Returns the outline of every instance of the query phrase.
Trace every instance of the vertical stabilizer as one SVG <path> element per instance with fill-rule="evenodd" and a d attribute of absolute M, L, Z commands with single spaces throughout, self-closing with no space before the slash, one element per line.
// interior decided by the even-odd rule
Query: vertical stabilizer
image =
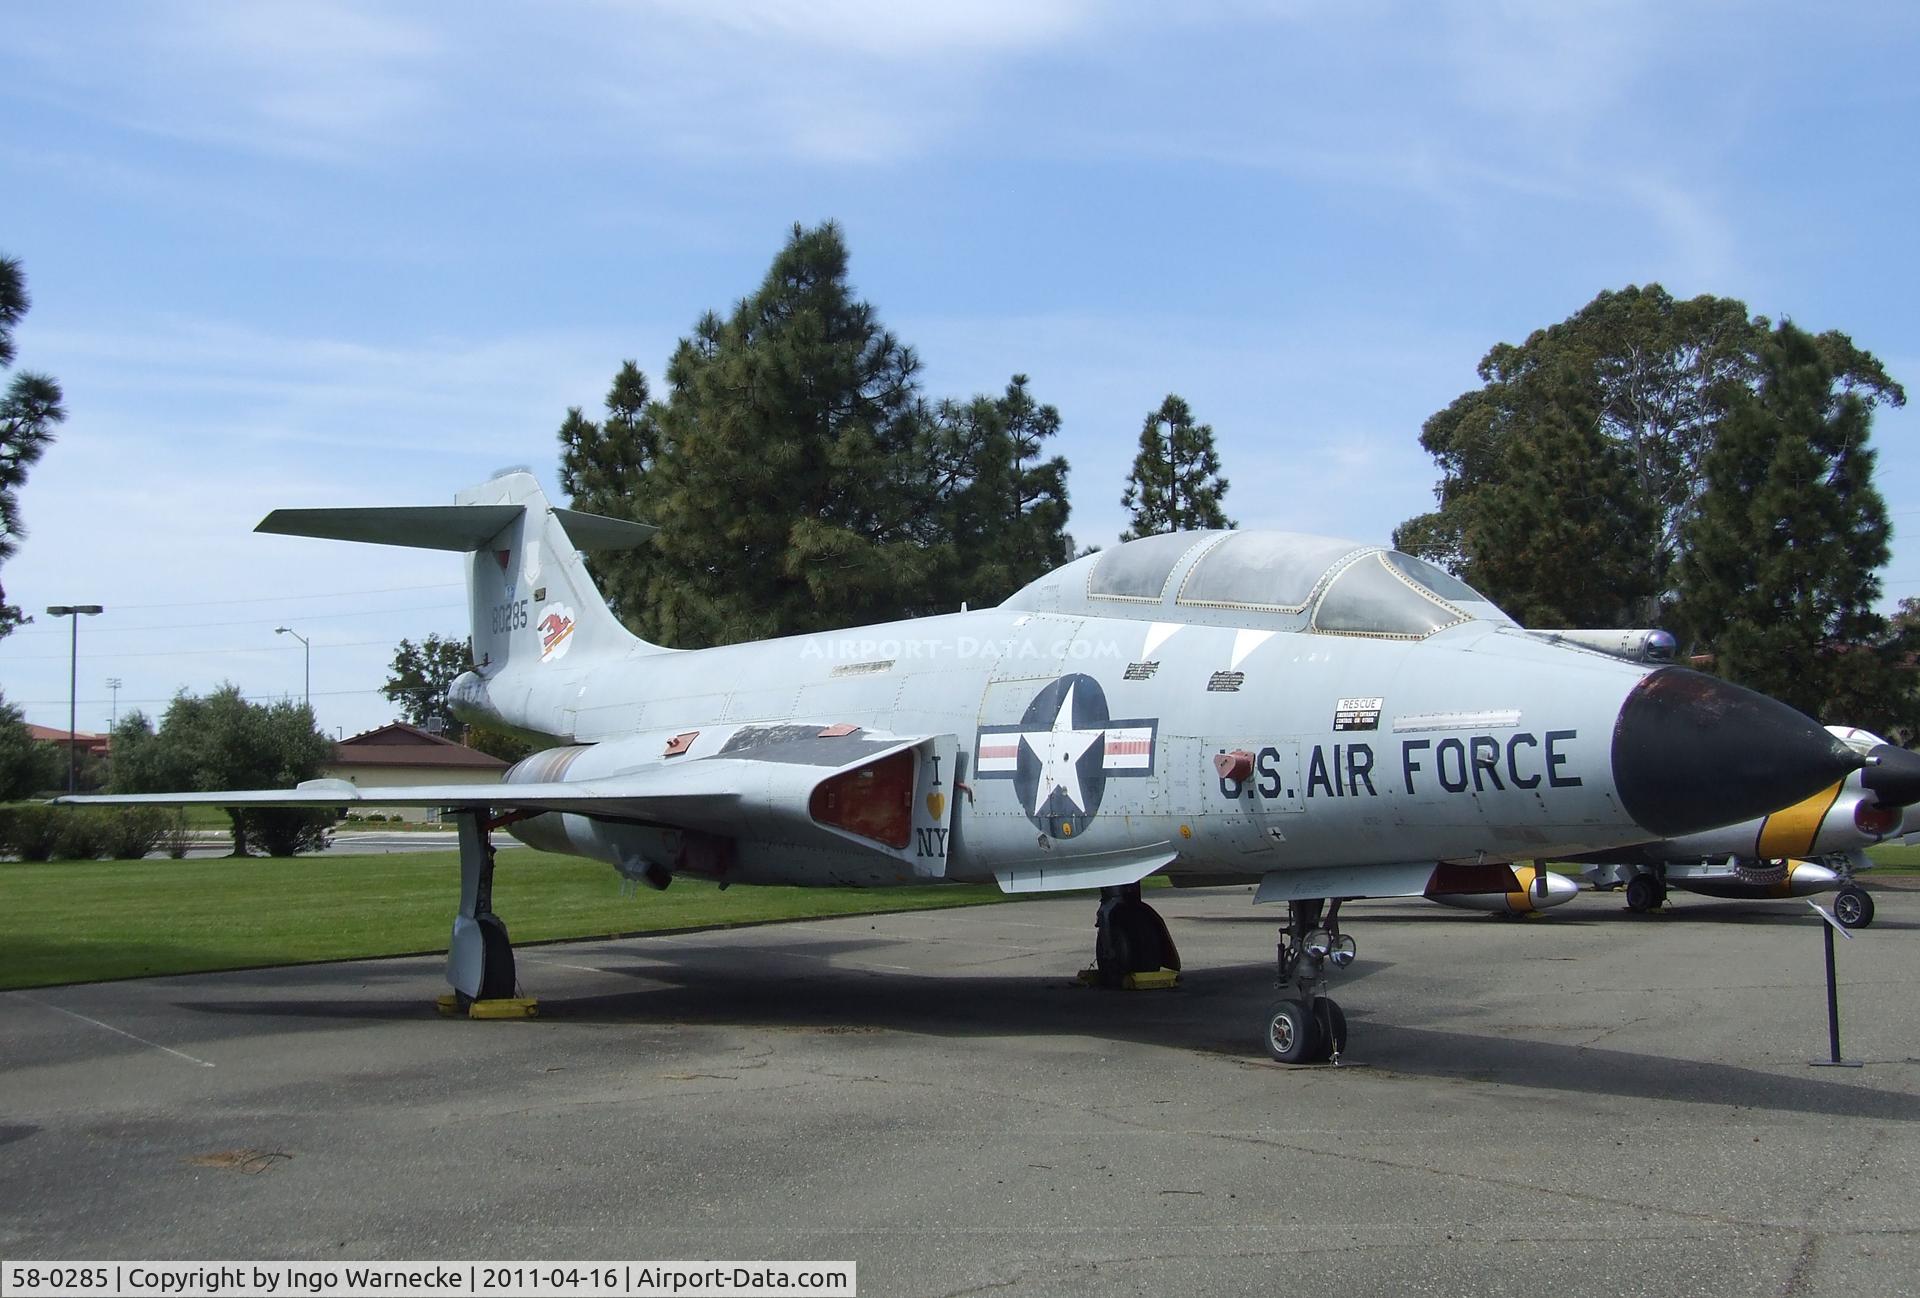
<path fill-rule="evenodd" d="M 516 469 L 458 493 L 454 505 L 438 506 L 276 510 L 255 528 L 262 532 L 467 553 L 472 652 L 477 671 L 461 677 L 452 691 L 456 716 L 466 709 L 475 718 L 536 734 L 556 734 L 558 712 L 550 703 L 535 706 L 526 673 L 557 664 L 571 667 L 637 652 L 666 652 L 633 636 L 612 614 L 581 560 L 578 551 L 628 549 L 643 543 L 656 529 L 647 525 L 552 507 L 531 472 Z M 517 687 L 490 688 L 509 670 Z"/>
<path fill-rule="evenodd" d="M 506 668 L 614 656 L 652 648 L 621 626 L 592 581 L 577 551 L 631 548 L 652 535 L 652 527 L 551 507 L 532 474 L 515 470 L 456 494 L 456 508 L 518 507 L 507 522 L 470 553 L 468 579 L 474 662 L 484 677 Z"/>

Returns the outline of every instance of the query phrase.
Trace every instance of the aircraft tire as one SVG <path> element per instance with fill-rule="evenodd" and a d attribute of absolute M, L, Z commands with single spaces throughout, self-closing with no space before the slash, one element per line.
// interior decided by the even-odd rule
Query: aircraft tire
<path fill-rule="evenodd" d="M 1344 1053 L 1347 1042 L 1347 1022 L 1342 1008 L 1329 997 L 1315 996 L 1311 1002 L 1310 1011 L 1314 1020 L 1316 1042 L 1312 1057 L 1312 1062 L 1324 1062 L 1330 1060 L 1336 1052 Z"/>
<path fill-rule="evenodd" d="M 1637 913 L 1647 913 L 1657 908 L 1663 900 L 1662 890 L 1652 875 L 1638 874 L 1628 881 L 1625 887 L 1625 901 L 1630 911 Z"/>
<path fill-rule="evenodd" d="M 483 944 L 483 965 L 478 1000 L 510 999 L 515 995 L 517 983 L 514 956 L 505 924 L 497 915 L 483 914 L 475 918 L 481 931 Z"/>
<path fill-rule="evenodd" d="M 1165 920 L 1155 908 L 1143 902 L 1141 908 L 1153 925 L 1159 946 L 1159 963 L 1154 967 L 1179 971 L 1181 967 L 1180 957 Z"/>
<path fill-rule="evenodd" d="M 1168 965 L 1169 958 L 1176 960 L 1163 920 L 1150 906 L 1138 901 L 1125 901 L 1113 907 L 1108 914 L 1096 952 L 1097 961 L 1103 974 L 1117 977 L 1132 973 L 1153 972 L 1165 967 L 1178 968 L 1177 963 Z"/>
<path fill-rule="evenodd" d="M 1845 929 L 1867 928 L 1873 922 L 1875 907 L 1871 894 L 1855 885 L 1850 885 L 1841 889 L 1835 896 L 1833 908 L 1834 917 Z"/>
<path fill-rule="evenodd" d="M 1282 998 L 1269 1007 L 1263 1036 L 1268 1054 L 1276 1061 L 1288 1064 L 1312 1063 L 1318 1057 L 1320 1031 L 1312 1011 L 1299 1000 Z"/>

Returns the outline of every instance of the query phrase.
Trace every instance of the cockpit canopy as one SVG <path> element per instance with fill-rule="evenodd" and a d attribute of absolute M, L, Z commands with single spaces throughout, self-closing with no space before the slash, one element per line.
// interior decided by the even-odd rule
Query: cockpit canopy
<path fill-rule="evenodd" d="M 1481 619 L 1511 625 L 1511 619 L 1480 594 L 1433 564 L 1381 546 L 1298 533 L 1248 530 L 1167 533 L 1127 542 L 1056 569 L 1010 597 L 1002 607 L 1098 616 L 1263 627 L 1308 633 L 1417 640 L 1459 623 Z"/>

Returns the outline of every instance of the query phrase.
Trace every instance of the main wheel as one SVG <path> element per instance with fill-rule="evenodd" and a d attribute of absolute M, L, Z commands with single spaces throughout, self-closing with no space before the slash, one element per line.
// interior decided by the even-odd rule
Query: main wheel
<path fill-rule="evenodd" d="M 1646 913 L 1658 907 L 1662 900 L 1662 889 L 1652 875 L 1638 874 L 1626 883 L 1625 898 L 1628 908 L 1635 913 Z"/>
<path fill-rule="evenodd" d="M 483 967 L 478 1000 L 508 999 L 514 996 L 517 983 L 514 958 L 506 926 L 497 915 L 485 914 L 475 917 L 483 940 Z"/>
<path fill-rule="evenodd" d="M 1313 1014 L 1301 1001 L 1281 998 L 1268 1009 L 1265 1037 L 1267 1051 L 1275 1061 L 1290 1064 L 1313 1062 L 1319 1045 L 1319 1030 Z"/>
<path fill-rule="evenodd" d="M 1835 895 L 1833 907 L 1834 916 L 1843 927 L 1850 929 L 1867 927 L 1873 922 L 1875 907 L 1871 895 L 1856 885 L 1845 886 Z"/>
<path fill-rule="evenodd" d="M 1329 997 L 1315 996 L 1310 1005 L 1318 1040 L 1312 1058 L 1314 1062 L 1323 1062 L 1331 1059 L 1335 1053 L 1344 1053 L 1347 1041 L 1347 1025 L 1344 1011 Z"/>
<path fill-rule="evenodd" d="M 1164 923 L 1152 908 L 1139 901 L 1122 901 L 1108 911 L 1096 943 L 1096 963 L 1103 977 L 1116 979 L 1130 973 L 1153 972 L 1165 967 L 1178 967 L 1167 963 L 1173 956 Z"/>

